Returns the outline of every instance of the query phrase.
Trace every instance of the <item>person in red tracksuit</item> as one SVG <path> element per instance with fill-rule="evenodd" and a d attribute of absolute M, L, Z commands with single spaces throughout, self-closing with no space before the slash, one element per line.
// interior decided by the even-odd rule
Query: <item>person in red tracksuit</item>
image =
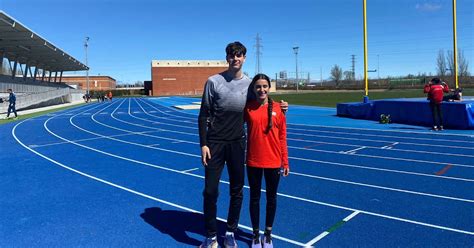
<path fill-rule="evenodd" d="M 429 83 L 424 86 L 424 93 L 428 93 L 428 100 L 430 100 L 430 107 L 432 112 L 433 120 L 433 130 L 437 131 L 439 130 L 443 130 L 443 122 L 441 104 L 443 100 L 444 92 L 449 93 L 449 88 L 447 84 L 443 82 L 438 78 L 433 78 Z"/>
<path fill-rule="evenodd" d="M 289 176 L 289 171 L 288 156 L 286 134 L 286 118 L 280 107 L 279 103 L 273 101 L 268 95 L 271 86 L 269 77 L 264 74 L 257 74 L 253 79 L 249 87 L 255 95 L 255 99 L 249 100 L 246 105 L 244 112 L 244 119 L 247 123 L 247 132 L 248 136 L 247 147 L 247 156 L 246 160 L 247 168 L 247 175 L 250 188 L 250 214 L 254 237 L 253 238 L 251 247 L 255 248 L 260 247 L 273 247 L 272 243 L 271 234 L 276 211 L 277 199 L 277 192 L 280 176 Z M 260 240 L 259 233 L 260 198 L 262 179 L 263 175 L 265 178 L 267 202 L 266 203 L 266 218 L 264 234 Z"/>

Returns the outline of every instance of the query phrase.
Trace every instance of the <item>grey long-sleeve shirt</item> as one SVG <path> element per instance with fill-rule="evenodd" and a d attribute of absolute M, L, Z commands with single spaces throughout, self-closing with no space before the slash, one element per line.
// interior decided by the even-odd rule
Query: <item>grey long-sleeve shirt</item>
<path fill-rule="evenodd" d="M 201 147 L 208 144 L 208 142 L 223 143 L 237 141 L 245 138 L 245 134 L 243 126 L 243 112 L 247 99 L 250 83 L 250 79 L 245 75 L 240 79 L 234 79 L 226 77 L 225 72 L 209 77 L 205 85 L 201 103 L 201 107 L 198 119 L 200 142 Z"/>

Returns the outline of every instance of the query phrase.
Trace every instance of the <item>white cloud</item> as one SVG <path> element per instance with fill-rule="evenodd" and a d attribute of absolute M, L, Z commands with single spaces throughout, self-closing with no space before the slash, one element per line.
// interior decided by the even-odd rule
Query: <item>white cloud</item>
<path fill-rule="evenodd" d="M 441 4 L 433 3 L 421 3 L 417 4 L 416 5 L 416 9 L 422 11 L 429 12 L 433 12 L 437 11 L 442 8 Z"/>

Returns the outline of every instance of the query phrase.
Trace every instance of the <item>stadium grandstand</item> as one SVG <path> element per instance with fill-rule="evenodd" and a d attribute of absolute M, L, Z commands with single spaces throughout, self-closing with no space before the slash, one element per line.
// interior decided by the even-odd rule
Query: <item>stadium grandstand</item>
<path fill-rule="evenodd" d="M 5 98 L 7 95 L 7 89 L 11 89 L 17 94 L 17 109 L 31 108 L 75 101 L 80 100 L 85 92 L 82 90 L 76 90 L 64 83 L 62 79 L 63 72 L 88 70 L 88 67 L 69 55 L 65 52 L 2 11 L 0 12 L 0 97 Z M 6 112 L 7 108 L 7 104 L 0 104 L 0 113 Z"/>

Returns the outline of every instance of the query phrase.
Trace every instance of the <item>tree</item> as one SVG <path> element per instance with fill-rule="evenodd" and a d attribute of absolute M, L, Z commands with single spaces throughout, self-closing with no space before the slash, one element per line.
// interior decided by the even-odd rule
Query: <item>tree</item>
<path fill-rule="evenodd" d="M 446 57 L 448 70 L 451 72 L 448 74 L 452 76 L 454 73 L 454 56 L 452 51 L 448 50 L 447 53 Z"/>
<path fill-rule="evenodd" d="M 446 76 L 446 62 L 444 52 L 444 50 L 440 49 L 438 54 L 437 61 L 437 74 L 440 76 Z"/>
<path fill-rule="evenodd" d="M 331 79 L 335 81 L 336 82 L 336 86 L 338 86 L 340 80 L 341 80 L 343 73 L 342 68 L 337 65 L 334 65 L 331 70 Z"/>
<path fill-rule="evenodd" d="M 469 63 L 464 55 L 464 51 L 460 50 L 459 49 L 458 60 L 459 76 L 463 77 L 464 76 L 469 76 L 470 74 L 468 69 L 469 65 Z"/>
<path fill-rule="evenodd" d="M 458 51 L 458 59 L 457 57 L 458 65 L 458 75 L 461 76 L 469 76 L 470 73 L 469 73 L 468 69 L 469 63 L 464 55 L 464 53 L 460 48 Z M 447 55 L 448 66 L 448 70 L 450 70 L 450 75 L 453 75 L 454 73 L 454 57 L 453 52 L 448 50 Z"/>
<path fill-rule="evenodd" d="M 344 80 L 354 80 L 353 73 L 352 71 L 345 71 L 343 72 L 344 78 Z"/>

